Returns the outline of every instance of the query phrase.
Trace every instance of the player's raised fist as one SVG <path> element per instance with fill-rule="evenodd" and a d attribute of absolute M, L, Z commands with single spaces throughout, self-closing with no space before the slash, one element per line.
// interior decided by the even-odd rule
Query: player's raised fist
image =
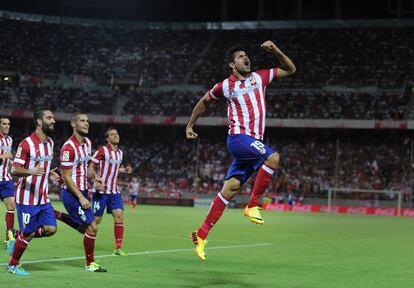
<path fill-rule="evenodd" d="M 265 42 L 261 44 L 261 48 L 262 48 L 268 52 L 276 52 L 278 51 L 278 47 L 275 44 L 275 43 L 269 40 L 265 41 Z"/>
<path fill-rule="evenodd" d="M 194 132 L 192 128 L 191 127 L 187 127 L 186 130 L 186 135 L 187 139 L 196 139 L 198 136 L 198 134 Z"/>

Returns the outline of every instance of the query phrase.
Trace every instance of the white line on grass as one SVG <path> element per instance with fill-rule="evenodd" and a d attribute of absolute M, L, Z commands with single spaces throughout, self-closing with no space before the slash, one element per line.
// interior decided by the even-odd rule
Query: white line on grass
<path fill-rule="evenodd" d="M 141 235 L 138 237 L 151 238 L 170 239 L 181 240 L 185 240 L 190 239 L 187 237 L 173 237 L 161 235 L 156 235 L 152 234 L 152 235 L 145 234 L 145 230 L 140 232 L 145 235 Z M 235 244 L 252 244 L 249 242 L 240 241 L 232 240 L 229 241 L 225 240 L 218 240 L 214 239 L 214 242 L 219 242 Z"/>
<path fill-rule="evenodd" d="M 158 250 L 136 252 L 128 253 L 128 256 L 134 256 L 152 254 L 172 253 L 193 251 L 195 248 L 187 248 L 183 249 Z M 271 243 L 259 243 L 255 244 L 237 245 L 223 246 L 209 247 L 205 249 L 207 250 L 232 249 L 237 248 L 243 248 L 258 247 L 269 246 L 274 245 Z M 48 259 L 29 261 L 22 261 L 23 264 L 43 263 L 50 262 L 60 262 L 67 261 L 85 259 L 84 255 L 79 257 L 75 257 Z M 95 256 L 95 258 L 119 257 L 114 255 L 110 254 L 108 255 L 103 255 Z M 4 266 L 9 263 L 0 263 L 0 266 Z"/>

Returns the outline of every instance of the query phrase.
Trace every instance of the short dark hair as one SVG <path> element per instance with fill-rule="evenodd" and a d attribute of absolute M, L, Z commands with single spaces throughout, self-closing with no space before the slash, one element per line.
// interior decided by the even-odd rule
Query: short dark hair
<path fill-rule="evenodd" d="M 10 121 L 10 117 L 3 115 L 0 114 L 0 119 L 9 119 Z"/>
<path fill-rule="evenodd" d="M 246 50 L 240 45 L 236 45 L 229 48 L 228 49 L 226 53 L 226 57 L 225 62 L 226 60 L 226 65 L 227 65 L 232 62 L 234 63 L 235 55 L 236 52 L 243 51 L 245 52 Z"/>
<path fill-rule="evenodd" d="M 79 115 L 87 115 L 87 113 L 82 111 L 77 111 L 79 112 L 75 112 L 72 116 L 71 118 L 71 122 L 77 121 L 76 120 Z"/>
<path fill-rule="evenodd" d="M 105 135 L 105 138 L 108 138 L 108 135 L 109 131 L 113 130 L 117 130 L 115 127 L 111 126 L 107 128 L 104 135 Z"/>
<path fill-rule="evenodd" d="M 35 128 L 38 124 L 37 121 L 38 119 L 42 120 L 45 111 L 50 111 L 52 110 L 48 107 L 40 107 L 36 109 L 35 110 L 33 116 L 33 120 Z"/>

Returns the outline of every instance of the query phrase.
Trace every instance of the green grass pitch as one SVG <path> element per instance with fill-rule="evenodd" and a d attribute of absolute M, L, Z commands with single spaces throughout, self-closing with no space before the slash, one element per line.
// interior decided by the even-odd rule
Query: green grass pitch
<path fill-rule="evenodd" d="M 63 224 L 58 222 L 58 233 L 51 238 L 33 239 L 22 260 L 23 267 L 33 274 L 27 277 L 12 275 L 6 272 L 7 255 L 5 250 L 1 250 L 0 269 L 0 287 L 40 287 L 44 288 L 79 287 L 101 288 L 106 287 L 244 287 L 298 287 L 337 288 L 344 287 L 379 288 L 414 287 L 414 219 L 370 216 L 285 213 L 264 211 L 265 226 L 257 226 L 250 223 L 242 214 L 242 210 L 228 209 L 210 234 L 206 261 L 200 262 L 193 251 L 193 245 L 188 238 L 190 232 L 200 225 L 206 213 L 207 209 L 153 206 L 138 206 L 135 214 L 126 207 L 124 249 L 131 254 L 126 257 L 110 257 L 113 250 L 113 221 L 111 215 L 105 215 L 97 239 L 95 252 L 102 266 L 108 269 L 108 273 L 89 273 L 84 271 L 82 236 Z M 54 205 L 58 210 L 63 208 L 58 201 Z"/>

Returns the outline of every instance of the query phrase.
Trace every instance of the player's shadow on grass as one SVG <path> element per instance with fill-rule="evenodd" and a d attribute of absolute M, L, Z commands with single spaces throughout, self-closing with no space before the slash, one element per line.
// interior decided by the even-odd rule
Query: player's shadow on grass
<path fill-rule="evenodd" d="M 239 277 L 233 273 L 230 278 L 228 272 L 210 270 L 210 271 L 185 272 L 183 271 L 181 272 L 182 280 L 194 282 L 191 284 L 184 284 L 183 287 L 189 287 L 193 288 L 204 287 L 254 287 L 254 283 L 253 283 L 247 279 L 242 279 L 241 275 L 245 277 L 249 274 L 254 275 L 254 273 L 240 273 L 240 277 Z"/>
<path fill-rule="evenodd" d="M 38 271 L 61 271 L 62 268 L 67 267 L 72 267 L 82 269 L 84 264 L 74 260 L 75 261 L 59 261 L 51 263 L 40 263 L 24 264 L 23 262 L 25 269 L 26 269 L 31 272 Z"/>

